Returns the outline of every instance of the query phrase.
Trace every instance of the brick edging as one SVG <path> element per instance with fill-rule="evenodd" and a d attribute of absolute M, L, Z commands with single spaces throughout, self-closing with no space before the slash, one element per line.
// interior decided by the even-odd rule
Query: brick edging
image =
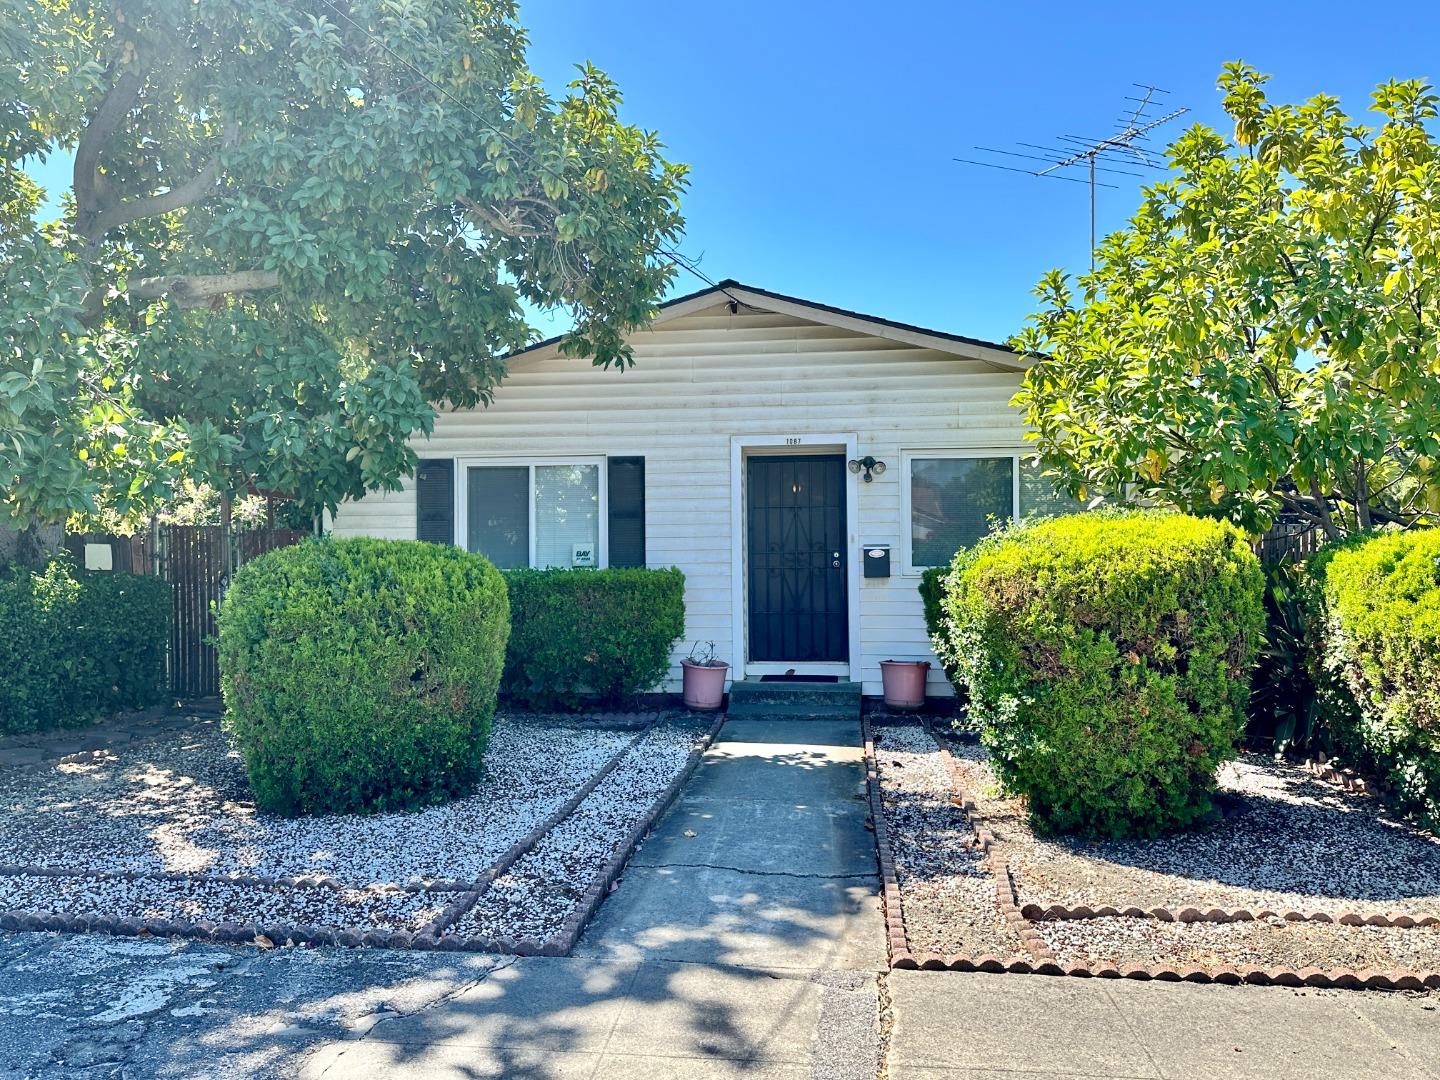
<path fill-rule="evenodd" d="M 882 915 L 885 928 L 887 955 L 891 968 L 904 968 L 911 957 L 903 914 L 903 906 L 884 808 L 878 773 L 878 764 L 869 716 L 862 712 L 861 723 L 867 793 L 869 799 L 872 831 L 875 839 L 881 882 Z"/>
<path fill-rule="evenodd" d="M 224 943 L 250 943 L 263 936 L 273 944 L 303 944 L 452 950 L 471 947 L 444 935 L 444 930 L 469 912 L 495 880 L 529 852 L 603 781 L 654 725 L 643 727 L 568 799 L 497 858 L 474 883 L 442 883 L 445 887 L 394 886 L 404 892 L 453 892 L 457 896 L 434 918 L 415 931 L 273 923 L 100 916 L 80 916 L 48 911 L 0 911 L 0 929 L 22 931 L 102 932 L 118 936 L 169 936 Z M 117 871 L 91 872 L 29 866 L 0 868 L 0 875 L 103 878 L 110 880 L 191 880 L 271 887 L 307 887 L 352 888 L 326 876 L 308 877 L 223 876 L 176 872 Z M 542 943 L 529 939 L 488 941 L 485 950 L 519 955 L 538 953 Z"/>
<path fill-rule="evenodd" d="M 1092 907 L 1085 905 L 1044 905 L 1029 903 L 1020 908 L 1025 917 L 1033 921 L 1076 921 L 1107 917 L 1143 918 L 1167 922 L 1225 923 L 1255 921 L 1278 918 L 1286 922 L 1336 924 L 1355 927 L 1366 926 L 1407 929 L 1440 926 L 1440 916 L 1428 914 L 1421 915 L 1344 912 L 1337 914 L 1320 911 L 1305 913 L 1293 910 L 1279 911 L 1261 908 L 1253 912 L 1248 909 L 1229 910 L 1217 908 L 1204 910 L 1191 906 L 1175 909 L 1161 906 L 1147 909 L 1136 906 L 1118 907 L 1111 905 Z"/>
<path fill-rule="evenodd" d="M 1367 989 L 1415 991 L 1440 989 L 1440 971 L 1412 971 L 1401 969 L 1324 969 L 1317 967 L 1258 966 L 1144 965 L 1097 962 L 1062 965 L 1041 939 L 1047 957 L 1034 949 L 1031 960 L 1005 961 L 992 955 L 973 956 L 910 952 L 907 946 L 890 954 L 891 969 L 1022 974 L 1156 981 L 1346 989 Z M 1007 865 L 993 850 L 994 836 L 973 802 L 966 795 L 950 750 L 936 739 L 951 780 L 952 802 L 964 811 L 996 880 L 997 898 L 1004 912 L 1007 892 L 1014 901 L 1013 885 Z M 878 795 L 878 770 L 867 723 L 866 728 L 867 780 L 875 767 L 872 805 Z M 876 836 L 881 848 L 882 873 L 887 859 L 893 873 L 893 860 L 888 851 L 888 835 L 877 827 Z M 1017 912 L 1035 938 L 1040 936 L 1030 923 L 1035 905 L 1028 905 Z M 887 906 L 887 937 L 894 933 Z M 903 920 L 899 925 L 901 943 L 905 943 Z M 1417 919 L 1411 925 L 1432 925 Z M 900 909 L 896 882 L 896 912 Z M 1181 909 L 1187 915 L 1197 909 Z"/>

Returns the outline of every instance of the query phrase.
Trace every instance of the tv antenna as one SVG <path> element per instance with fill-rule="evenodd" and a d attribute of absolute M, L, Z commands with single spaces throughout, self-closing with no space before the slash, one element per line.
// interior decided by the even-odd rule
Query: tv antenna
<path fill-rule="evenodd" d="M 1163 171 L 1166 167 L 1162 155 L 1145 145 L 1154 129 L 1187 113 L 1189 108 L 1181 107 L 1155 114 L 1163 107 L 1158 99 L 1170 93 L 1153 85 L 1136 83 L 1137 93 L 1124 98 L 1133 103 L 1116 121 L 1120 129 L 1105 138 L 1095 139 L 1072 135 L 1059 135 L 1053 141 L 1060 143 L 1059 147 L 1023 142 L 1015 144 L 1025 150 L 1007 150 L 977 145 L 972 149 L 982 153 L 1043 162 L 1043 167 L 1025 168 L 989 160 L 954 158 L 959 162 L 1041 177 L 1088 184 L 1090 199 L 1090 247 L 1092 272 L 1096 242 L 1096 191 L 1098 187 L 1115 188 L 1119 185 L 1097 180 L 1097 173 L 1142 176 L 1144 169 Z M 1075 175 L 1074 169 L 1082 170 L 1086 175 Z"/>

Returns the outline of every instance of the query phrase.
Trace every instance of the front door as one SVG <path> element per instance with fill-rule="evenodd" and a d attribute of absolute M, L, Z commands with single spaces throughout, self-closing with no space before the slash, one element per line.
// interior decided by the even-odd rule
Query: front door
<path fill-rule="evenodd" d="M 747 489 L 749 661 L 759 662 L 843 662 L 849 659 L 846 553 L 846 467 L 843 455 L 785 455 L 748 457 Z"/>

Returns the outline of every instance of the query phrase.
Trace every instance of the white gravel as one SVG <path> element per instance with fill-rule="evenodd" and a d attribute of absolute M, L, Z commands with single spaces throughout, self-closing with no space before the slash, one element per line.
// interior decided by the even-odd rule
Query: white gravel
<path fill-rule="evenodd" d="M 408 891 L 386 886 L 339 890 L 325 887 L 272 887 L 215 880 L 177 879 L 145 879 L 131 880 L 85 876 L 47 876 L 19 875 L 0 877 L 0 909 L 31 912 L 56 911 L 79 917 L 151 918 L 244 923 L 416 931 L 438 916 L 457 894 Z"/>
<path fill-rule="evenodd" d="M 1440 928 L 1388 928 L 1288 922 L 1278 919 L 1222 924 L 1161 922 L 1144 918 L 1105 917 L 1087 920 L 1039 922 L 1037 928 L 1063 965 L 1083 963 L 1198 965 L 1208 968 L 1250 966 L 1365 970 L 1370 969 L 1440 970 Z"/>
<path fill-rule="evenodd" d="M 709 721 L 683 717 L 651 728 L 571 815 L 547 835 L 539 845 L 494 882 L 472 910 L 459 920 L 453 932 L 464 937 L 548 940 L 559 931 L 597 877 L 681 771 L 691 753 L 702 743 Z"/>
<path fill-rule="evenodd" d="M 275 877 L 327 875 L 349 886 L 476 880 L 507 849 L 548 816 L 634 738 L 631 733 L 558 725 L 546 719 L 507 715 L 498 718 L 486 755 L 486 773 L 471 796 L 417 812 L 285 819 L 258 814 L 249 797 L 242 763 L 215 722 L 198 721 L 188 733 L 157 736 L 36 772 L 13 772 L 0 780 L 0 865 L 35 865 L 78 873 L 171 871 Z"/>
<path fill-rule="evenodd" d="M 948 742 L 964 773 L 966 794 L 978 801 L 1016 878 L 1021 903 L 1181 909 L 1185 907 L 1329 913 L 1440 915 L 1440 839 L 1386 814 L 1379 801 L 1317 779 L 1302 768 L 1249 754 L 1223 767 L 1218 778 L 1226 817 L 1211 828 L 1149 840 L 1100 841 L 1037 837 L 1025 818 L 1023 800 L 1002 797 L 984 750 L 972 743 Z"/>
<path fill-rule="evenodd" d="M 994 878 L 981 863 L 981 855 L 973 842 L 973 832 L 960 809 L 950 804 L 951 781 L 936 744 L 920 725 L 875 728 L 877 766 L 892 852 L 895 858 L 908 942 L 912 952 L 975 956 L 990 954 L 1004 961 L 1026 957 L 1025 948 L 997 907 Z"/>

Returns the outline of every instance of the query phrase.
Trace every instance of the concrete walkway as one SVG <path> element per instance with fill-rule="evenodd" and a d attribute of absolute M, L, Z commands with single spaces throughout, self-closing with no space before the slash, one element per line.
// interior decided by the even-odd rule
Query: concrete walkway
<path fill-rule="evenodd" d="M 570 959 L 521 959 L 440 1009 L 387 1024 L 358 1043 L 327 1048 L 310 1059 L 308 1076 L 350 1076 L 362 1068 L 378 1075 L 448 1076 L 797 1077 L 873 1080 L 878 1068 L 877 979 L 884 957 L 873 839 L 866 828 L 863 757 L 857 725 L 808 721 L 730 721 L 678 801 L 640 851 Z M 545 1052 L 543 1065 L 512 1060 L 521 1053 Z"/>
<path fill-rule="evenodd" d="M 806 1078 L 938 1080 L 1058 1077 L 1362 1077 L 1440 1080 L 1440 997 L 885 970 L 872 837 L 866 828 L 859 732 L 846 723 L 734 721 L 727 725 L 675 807 L 635 859 L 573 956 L 559 959 L 341 949 L 261 951 L 176 941 L 47 934 L 0 934 L 0 1076 L 424 1078 Z"/>

